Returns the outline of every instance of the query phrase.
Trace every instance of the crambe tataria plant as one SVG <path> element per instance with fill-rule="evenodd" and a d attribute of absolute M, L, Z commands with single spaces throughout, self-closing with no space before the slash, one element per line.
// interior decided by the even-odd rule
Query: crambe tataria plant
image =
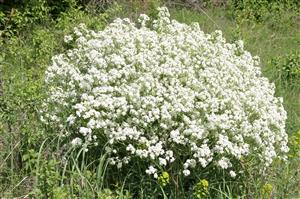
<path fill-rule="evenodd" d="M 121 168 L 127 165 L 134 157 L 143 160 L 148 166 L 146 173 L 156 178 L 159 168 L 167 168 L 179 159 L 183 162 L 181 171 L 184 176 L 192 175 L 194 168 L 212 165 L 223 169 L 234 178 L 238 173 L 235 163 L 249 156 L 254 156 L 267 168 L 275 158 L 285 158 L 285 154 L 288 150 L 287 143 L 288 138 L 285 129 L 286 113 L 282 105 L 282 99 L 274 96 L 274 85 L 261 75 L 258 57 L 252 57 L 250 53 L 244 50 L 242 40 L 232 44 L 226 42 L 220 30 L 206 35 L 195 22 L 189 26 L 170 19 L 168 10 L 163 7 L 159 9 L 158 20 L 150 20 L 147 15 L 141 15 L 137 25 L 128 19 L 116 19 L 102 31 L 96 32 L 87 29 L 84 24 L 74 29 L 74 34 L 64 38 L 65 42 L 72 42 L 75 47 L 62 54 L 54 56 L 52 65 L 46 71 L 46 83 L 48 91 L 48 98 L 44 104 L 42 121 L 58 128 L 70 142 L 71 147 L 84 147 L 87 151 L 91 146 L 104 148 L 110 155 L 109 163 Z"/>

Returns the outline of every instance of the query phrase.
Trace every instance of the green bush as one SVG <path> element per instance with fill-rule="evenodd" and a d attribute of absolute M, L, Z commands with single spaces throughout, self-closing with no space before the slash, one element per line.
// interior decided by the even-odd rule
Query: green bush
<path fill-rule="evenodd" d="M 0 37 L 11 37 L 19 33 L 25 29 L 29 29 L 38 24 L 43 24 L 57 21 L 58 20 L 60 21 L 68 15 L 76 20 L 76 19 L 85 17 L 89 21 L 97 18 L 96 15 L 92 17 L 86 17 L 89 15 L 82 14 L 89 10 L 94 10 L 98 9 L 97 6 L 104 6 L 106 10 L 110 10 L 110 5 L 112 5 L 112 2 L 101 1 L 98 3 L 92 3 L 92 1 L 84 2 L 85 1 L 65 0 L 61 1 L 49 0 L 26 0 L 19 2 L 14 2 L 14 1 L 4 4 L 7 6 L 0 7 Z M 100 8 L 99 12 L 104 12 L 104 10 Z M 93 14 L 100 14 L 98 12 Z"/>
<path fill-rule="evenodd" d="M 294 18 L 299 14 L 299 1 L 295 0 L 290 1 L 288 0 L 231 0 L 229 4 L 230 11 L 235 18 L 239 22 L 250 21 L 259 22 L 270 21 L 272 27 L 277 28 L 281 26 L 281 23 L 290 23 L 294 22 Z"/>
<path fill-rule="evenodd" d="M 35 0 L 29 1 L 29 0 L 23 2 L 23 6 L 16 3 L 16 5 L 11 5 L 7 8 L 2 10 L 0 10 L 2 18 L 0 21 L 0 30 L 2 34 L 0 36 L 8 37 L 12 36 L 17 33 L 21 30 L 29 26 L 34 23 L 39 23 L 43 22 L 48 19 L 49 11 L 50 11 L 50 7 L 48 7 L 46 0 Z"/>
<path fill-rule="evenodd" d="M 274 77 L 274 79 L 278 81 L 279 80 L 282 85 L 295 88 L 299 88 L 300 78 L 300 54 L 299 52 L 295 52 L 287 55 L 278 57 L 271 60 L 271 64 L 274 68 L 275 72 Z"/>

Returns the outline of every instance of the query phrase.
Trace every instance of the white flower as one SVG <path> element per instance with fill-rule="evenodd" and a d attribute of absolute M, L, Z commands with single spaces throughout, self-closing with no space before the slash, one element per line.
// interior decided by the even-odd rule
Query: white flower
<path fill-rule="evenodd" d="M 222 157 L 218 162 L 218 167 L 219 165 L 222 169 L 226 169 L 232 166 L 231 165 L 231 164 L 228 158 Z"/>
<path fill-rule="evenodd" d="M 80 127 L 80 128 L 79 132 L 84 136 L 85 136 L 91 133 L 91 129 L 84 127 Z"/>
<path fill-rule="evenodd" d="M 186 170 L 183 170 L 184 177 L 185 176 L 189 176 L 190 174 L 190 170 L 185 169 Z"/>
<path fill-rule="evenodd" d="M 148 166 L 150 167 L 146 170 L 146 173 L 150 175 L 150 174 L 154 174 L 157 170 L 152 166 Z"/>
<path fill-rule="evenodd" d="M 66 121 L 70 124 L 68 125 L 70 125 L 74 124 L 76 117 L 74 115 L 70 115 L 67 119 Z"/>
<path fill-rule="evenodd" d="M 117 165 L 117 167 L 118 169 L 122 168 L 122 162 L 119 162 Z"/>
<path fill-rule="evenodd" d="M 136 150 L 132 144 L 129 144 L 126 148 L 127 151 L 131 152 L 131 154 L 134 154 Z"/>
<path fill-rule="evenodd" d="M 236 177 L 236 173 L 235 172 L 231 170 L 229 173 L 232 178 L 235 178 Z"/>
<path fill-rule="evenodd" d="M 166 159 L 162 158 L 159 158 L 159 164 L 163 166 L 166 166 L 167 164 L 167 163 Z"/>
<path fill-rule="evenodd" d="M 78 146 L 82 145 L 82 139 L 81 139 L 77 137 L 75 138 L 71 141 L 72 146 Z"/>
<path fill-rule="evenodd" d="M 145 27 L 146 26 L 146 22 L 150 20 L 150 19 L 147 15 L 143 14 L 141 14 L 138 19 L 138 22 L 142 25 L 140 26 Z"/>
<path fill-rule="evenodd" d="M 157 169 L 152 166 L 148 166 L 150 167 L 146 170 L 146 173 L 149 175 L 153 175 L 155 179 L 156 178 L 158 177 L 157 170 Z"/>
<path fill-rule="evenodd" d="M 68 43 L 73 40 L 73 37 L 70 35 L 66 35 L 64 38 L 64 42 Z"/>

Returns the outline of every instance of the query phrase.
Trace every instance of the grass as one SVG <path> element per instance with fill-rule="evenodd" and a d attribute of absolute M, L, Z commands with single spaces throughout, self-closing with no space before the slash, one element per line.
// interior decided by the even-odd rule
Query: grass
<path fill-rule="evenodd" d="M 105 155 L 101 154 L 98 159 L 93 162 L 88 161 L 89 157 L 81 151 L 70 151 L 63 161 L 61 155 L 64 149 L 63 144 L 58 141 L 60 137 L 51 137 L 52 130 L 40 124 L 38 108 L 43 97 L 43 78 L 44 70 L 50 62 L 51 56 L 65 50 L 65 47 L 62 42 L 63 35 L 71 31 L 72 27 L 81 22 L 86 22 L 90 27 L 101 29 L 113 18 L 117 16 L 136 16 L 137 9 L 127 10 L 116 6 L 107 12 L 100 15 L 91 14 L 75 9 L 64 13 L 56 22 L 48 21 L 43 24 L 34 24 L 22 31 L 14 37 L 0 41 L 0 96 L 0 198 L 22 197 L 49 198 L 97 198 L 130 198 L 130 192 L 140 192 L 133 197 L 143 198 L 153 191 L 163 199 L 162 190 L 142 178 L 129 185 L 128 178 L 138 170 L 136 164 L 125 173 L 126 178 L 122 179 L 120 174 L 108 168 Z M 276 84 L 276 95 L 284 97 L 284 106 L 288 113 L 287 132 L 291 136 L 300 130 L 300 87 L 285 85 L 277 75 L 277 70 L 272 64 L 272 60 L 281 56 L 288 55 L 292 52 L 299 53 L 300 39 L 299 24 L 295 22 L 285 23 L 272 20 L 260 23 L 248 22 L 238 23 L 232 17 L 230 12 L 223 8 L 210 8 L 203 10 L 195 10 L 183 7 L 174 6 L 170 8 L 171 16 L 178 21 L 186 23 L 198 22 L 205 33 L 209 33 L 217 29 L 222 30 L 226 39 L 230 42 L 240 39 L 244 40 L 246 49 L 254 55 L 260 56 L 262 65 L 263 74 Z M 265 183 L 270 183 L 273 187 L 272 195 L 276 198 L 295 198 L 300 197 L 300 174 L 299 157 L 291 157 L 287 163 L 277 162 L 273 165 L 267 176 L 251 176 L 250 183 L 256 189 L 253 193 L 253 198 L 261 198 L 261 190 Z M 234 198 L 233 194 L 236 182 L 227 180 L 218 184 L 211 183 L 210 191 L 216 193 L 210 198 Z M 189 197 L 179 189 L 172 193 L 173 198 Z M 49 191 L 48 195 L 43 195 L 43 191 Z M 247 186 L 241 196 L 247 192 Z M 111 186 L 110 182 L 114 182 L 114 186 Z"/>

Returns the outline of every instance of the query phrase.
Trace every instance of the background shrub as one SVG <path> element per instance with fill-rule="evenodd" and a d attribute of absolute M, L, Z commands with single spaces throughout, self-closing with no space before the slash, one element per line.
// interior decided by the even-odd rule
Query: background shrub
<path fill-rule="evenodd" d="M 276 58 L 271 61 L 272 66 L 275 68 L 275 77 L 273 78 L 278 78 L 280 82 L 286 86 L 292 87 L 295 88 L 299 88 L 300 78 L 300 53 L 296 51 L 296 52 L 288 54 L 288 55 Z"/>

